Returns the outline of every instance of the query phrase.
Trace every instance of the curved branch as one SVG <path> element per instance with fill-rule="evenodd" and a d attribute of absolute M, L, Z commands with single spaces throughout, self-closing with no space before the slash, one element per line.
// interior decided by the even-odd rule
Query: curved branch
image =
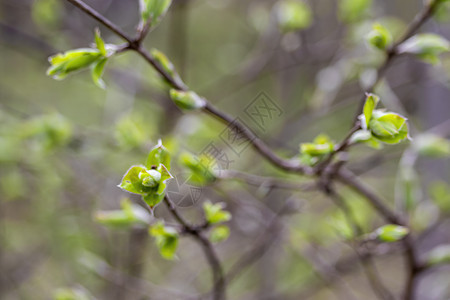
<path fill-rule="evenodd" d="M 336 175 L 336 179 L 340 181 L 344 184 L 351 188 L 366 198 L 377 211 L 387 222 L 399 225 L 405 225 L 405 222 L 395 213 L 386 205 L 384 204 L 383 200 L 370 189 L 353 174 L 350 170 L 346 169 L 340 169 Z"/>
<path fill-rule="evenodd" d="M 205 226 L 199 227 L 191 225 L 180 215 L 173 203 L 166 194 L 164 198 L 164 201 L 170 212 L 177 221 L 183 228 L 183 232 L 184 232 L 192 236 L 199 244 L 204 252 L 213 274 L 213 300 L 226 300 L 226 284 L 224 275 L 223 268 L 216 252 L 215 251 L 213 246 L 209 240 L 203 236 L 202 231 L 207 228 Z"/>

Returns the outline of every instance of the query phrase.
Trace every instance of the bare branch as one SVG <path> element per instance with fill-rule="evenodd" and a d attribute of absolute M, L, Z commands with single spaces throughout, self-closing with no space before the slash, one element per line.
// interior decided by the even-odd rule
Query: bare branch
<path fill-rule="evenodd" d="M 207 238 L 203 236 L 202 232 L 205 228 L 199 228 L 199 227 L 190 225 L 178 212 L 175 206 L 166 194 L 164 201 L 168 208 L 170 212 L 179 224 L 183 226 L 183 232 L 184 232 L 192 236 L 199 244 L 203 250 L 205 255 L 212 270 L 213 276 L 213 300 L 226 300 L 226 284 L 223 269 L 217 254 L 214 249 L 212 244 Z"/>

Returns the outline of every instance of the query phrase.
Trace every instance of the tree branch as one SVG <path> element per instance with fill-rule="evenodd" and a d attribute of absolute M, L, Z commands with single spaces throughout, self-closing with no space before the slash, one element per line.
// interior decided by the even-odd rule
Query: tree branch
<path fill-rule="evenodd" d="M 212 244 L 207 238 L 203 236 L 202 232 L 206 227 L 199 227 L 191 225 L 180 215 L 173 203 L 166 194 L 164 198 L 164 201 L 170 212 L 177 221 L 183 228 L 183 232 L 192 236 L 199 244 L 203 250 L 206 257 L 211 268 L 213 276 L 213 300 L 226 300 L 226 284 L 223 269 L 217 254 L 214 249 Z"/>
<path fill-rule="evenodd" d="M 377 211 L 387 222 L 399 225 L 404 225 L 405 223 L 402 219 L 387 206 L 384 204 L 383 200 L 370 189 L 355 176 L 350 170 L 346 169 L 341 169 L 336 175 L 336 179 L 340 181 L 354 190 L 366 198 Z"/>

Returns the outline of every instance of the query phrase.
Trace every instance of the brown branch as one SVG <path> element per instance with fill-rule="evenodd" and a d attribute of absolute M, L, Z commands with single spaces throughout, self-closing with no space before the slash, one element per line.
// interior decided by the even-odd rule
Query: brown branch
<path fill-rule="evenodd" d="M 312 169 L 308 167 L 301 165 L 298 161 L 288 160 L 281 158 L 277 155 L 261 140 L 248 128 L 242 124 L 238 122 L 235 118 L 219 110 L 213 106 L 209 103 L 207 103 L 203 109 L 205 112 L 215 117 L 229 126 L 229 130 L 233 130 L 237 135 L 242 135 L 246 137 L 256 151 L 270 162 L 277 167 L 289 172 L 302 173 L 309 175 L 312 175 Z"/>
<path fill-rule="evenodd" d="M 219 174 L 219 179 L 228 180 L 240 180 L 246 183 L 246 184 L 261 187 L 273 188 L 291 190 L 311 191 L 316 189 L 317 186 L 315 182 L 303 183 L 298 183 L 297 181 L 293 181 L 271 177 L 260 176 L 234 170 L 222 170 Z"/>
<path fill-rule="evenodd" d="M 337 179 L 350 187 L 365 197 L 386 221 L 403 226 L 407 227 L 407 223 L 388 208 L 380 198 L 361 182 L 349 170 L 343 169 L 339 171 Z M 423 269 L 423 268 L 417 258 L 414 241 L 411 235 L 409 234 L 401 241 L 406 251 L 407 279 L 403 300 L 412 300 L 414 295 L 414 289 L 416 277 Z"/>
<path fill-rule="evenodd" d="M 357 121 L 354 127 L 348 132 L 346 136 L 341 143 L 338 144 L 333 151 L 328 156 L 325 160 L 320 163 L 314 168 L 314 172 L 318 175 L 320 175 L 332 161 L 335 156 L 341 152 L 343 152 L 349 148 L 350 146 L 350 140 L 353 135 L 356 131 L 360 130 L 361 128 L 359 121 Z"/>
<path fill-rule="evenodd" d="M 201 227 L 190 225 L 179 213 L 173 203 L 166 194 L 164 198 L 164 201 L 170 212 L 180 225 L 182 225 L 182 232 L 190 235 L 194 239 L 198 242 L 204 252 L 212 271 L 213 275 L 213 300 L 226 300 L 226 284 L 224 275 L 223 268 L 217 254 L 214 249 L 213 245 L 211 243 L 202 233 L 205 227 Z"/>
<path fill-rule="evenodd" d="M 81 10 L 95 19 L 106 27 L 114 33 L 123 39 L 130 44 L 134 42 L 132 38 L 131 38 L 121 29 L 108 19 L 106 18 L 98 12 L 88 5 L 83 2 L 84 1 L 76 0 L 66 0 L 69 2 L 80 9 Z"/>
<path fill-rule="evenodd" d="M 357 255 L 358 259 L 363 267 L 367 278 L 369 282 L 370 286 L 375 294 L 381 299 L 388 300 L 393 300 L 394 298 L 388 289 L 384 285 L 377 270 L 371 255 L 363 256 L 357 247 L 352 247 Z M 322 187 L 323 190 L 335 204 L 339 208 L 341 209 L 347 222 L 351 226 L 354 236 L 357 237 L 363 235 L 364 231 L 357 221 L 355 216 L 352 210 L 342 198 L 334 189 L 330 183 L 326 182 Z"/>
<path fill-rule="evenodd" d="M 387 222 L 394 224 L 401 225 L 405 225 L 405 222 L 384 203 L 384 201 L 362 182 L 348 169 L 341 169 L 336 175 L 336 179 L 344 184 L 348 186 L 360 194 L 365 197 L 376 210 Z"/>

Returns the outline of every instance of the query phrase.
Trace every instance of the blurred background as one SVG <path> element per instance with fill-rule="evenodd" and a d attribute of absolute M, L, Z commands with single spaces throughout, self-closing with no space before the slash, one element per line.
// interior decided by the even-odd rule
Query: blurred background
<path fill-rule="evenodd" d="M 201 206 L 204 201 L 225 202 L 232 215 L 230 239 L 215 246 L 229 275 L 228 299 L 377 299 L 352 248 L 344 241 L 349 229 L 341 212 L 323 194 L 226 181 L 199 188 L 186 181 L 185 171 L 176 161 L 181 150 L 199 154 L 206 151 L 219 151 L 221 168 L 280 178 L 286 182 L 303 183 L 309 179 L 283 173 L 271 166 L 249 147 L 230 145 L 224 125 L 203 114 L 183 114 L 168 98 L 166 85 L 142 59 L 133 53 L 119 54 L 108 62 L 104 78 L 107 86 L 104 91 L 93 84 L 89 72 L 82 72 L 63 81 L 56 81 L 45 75 L 50 55 L 71 49 L 89 46 L 94 40 L 94 28 L 99 26 L 105 42 L 118 44 L 122 41 L 76 8 L 62 0 L 0 0 L 0 299 L 195 299 L 211 290 L 210 271 L 201 249 L 187 237 L 181 240 L 175 262 L 162 259 L 146 229 L 112 230 L 95 222 L 93 216 L 97 210 L 119 209 L 123 197 L 139 200 L 116 187 L 130 165 L 143 163 L 150 148 L 161 138 L 173 154 L 172 172 L 176 178 L 168 185 L 181 213 L 194 223 L 202 219 Z M 326 133 L 335 141 L 341 141 L 348 131 L 364 89 L 375 75 L 375 70 L 383 62 L 383 55 L 367 45 L 365 38 L 375 21 L 384 24 L 398 38 L 423 5 L 421 0 L 370 1 L 366 0 L 319 0 L 303 1 L 308 6 L 301 31 L 281 32 L 276 19 L 277 1 L 253 0 L 174 0 L 168 15 L 146 40 L 146 47 L 159 49 L 169 57 L 187 84 L 222 110 L 241 120 L 283 157 L 298 156 L 300 143 L 310 141 L 320 133 Z M 362 145 L 351 149 L 348 166 L 388 201 L 391 207 L 408 207 L 421 258 L 435 247 L 450 243 L 450 214 L 449 155 L 420 156 L 412 162 L 408 158 L 415 148 L 415 138 L 430 130 L 446 139 L 450 134 L 450 56 L 443 55 L 440 64 L 433 66 L 407 56 L 396 59 L 376 91 L 384 106 L 409 118 L 412 141 L 375 150 Z M 376 254 L 375 264 L 384 283 L 394 294 L 400 295 L 404 284 L 404 258 L 401 249 L 395 245 L 379 244 L 368 251 Z M 90 0 L 85 1 L 129 33 L 134 33 L 139 18 L 138 1 Z M 450 299 L 450 268 L 440 267 L 421 275 L 416 284 L 417 299 Z M 368 233 L 384 223 L 358 194 L 339 186 L 339 190 Z M 450 7 L 445 5 L 423 29 L 450 38 Z M 163 205 L 155 209 L 155 216 L 174 223 Z M 263 115 L 254 114 L 256 106 Z"/>

